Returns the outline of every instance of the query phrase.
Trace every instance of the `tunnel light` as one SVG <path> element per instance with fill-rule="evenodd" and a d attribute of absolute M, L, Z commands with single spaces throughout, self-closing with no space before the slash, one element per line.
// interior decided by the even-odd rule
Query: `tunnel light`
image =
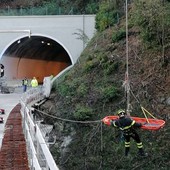
<path fill-rule="evenodd" d="M 48 43 L 47 43 L 48 46 L 52 44 Z"/>
<path fill-rule="evenodd" d="M 19 39 L 17 42 L 18 44 L 22 42 L 20 41 Z"/>
<path fill-rule="evenodd" d="M 44 41 L 41 41 L 42 44 L 44 44 Z"/>

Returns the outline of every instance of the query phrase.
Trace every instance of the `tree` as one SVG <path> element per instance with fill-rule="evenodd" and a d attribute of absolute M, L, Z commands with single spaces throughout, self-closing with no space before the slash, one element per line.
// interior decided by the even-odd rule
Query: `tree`
<path fill-rule="evenodd" d="M 149 48 L 159 47 L 159 46 L 163 48 L 167 46 L 165 45 L 168 45 L 170 38 L 170 22 L 169 17 L 170 3 L 165 1 L 157 0 L 151 1 L 153 0 L 145 0 L 141 1 L 139 0 L 135 0 L 135 9 L 133 13 L 134 23 L 138 26 L 140 30 L 140 34 L 144 42 L 147 43 L 147 44 Z"/>

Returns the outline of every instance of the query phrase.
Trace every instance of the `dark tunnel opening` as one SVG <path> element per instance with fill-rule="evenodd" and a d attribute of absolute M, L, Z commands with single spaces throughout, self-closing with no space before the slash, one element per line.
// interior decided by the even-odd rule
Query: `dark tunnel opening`
<path fill-rule="evenodd" d="M 21 79 L 25 77 L 29 78 L 27 79 L 32 79 L 32 77 L 36 77 L 40 83 L 43 82 L 44 77 L 46 77 L 52 75 L 56 76 L 56 75 L 69 66 L 73 64 L 68 53 L 64 48 L 64 47 L 54 40 L 50 38 L 42 36 L 32 36 L 30 37 L 26 37 L 19 39 L 11 44 L 6 50 L 3 55 L 1 59 L 1 63 L 4 64 L 5 68 L 5 76 L 9 79 Z"/>

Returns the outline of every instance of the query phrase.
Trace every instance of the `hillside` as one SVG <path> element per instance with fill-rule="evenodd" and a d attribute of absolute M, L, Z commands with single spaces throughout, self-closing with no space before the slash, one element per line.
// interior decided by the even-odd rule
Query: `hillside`
<path fill-rule="evenodd" d="M 126 40 L 124 35 L 116 41 L 113 41 L 113 37 L 122 28 L 123 19 L 121 24 L 108 28 L 102 32 L 98 32 L 95 36 L 89 43 L 77 62 L 74 67 L 62 76 L 55 84 L 49 100 L 41 106 L 41 110 L 49 114 L 51 116 L 43 116 L 45 123 L 54 124 L 54 130 L 52 136 L 56 135 L 56 143 L 50 148 L 56 162 L 59 166 L 61 170 L 65 170 L 69 169 L 76 170 L 84 169 L 89 170 L 137 170 L 159 170 L 157 169 L 167 170 L 170 166 L 170 142 L 169 144 L 170 136 L 170 90 L 169 86 L 170 82 L 170 47 L 167 47 L 163 57 L 160 49 L 149 49 L 145 47 L 139 35 L 139 31 L 134 27 L 129 28 L 129 74 L 131 90 L 130 101 L 132 111 L 130 115 L 144 117 L 140 108 L 139 102 L 143 106 L 156 117 L 166 121 L 166 126 L 158 131 L 149 131 L 139 130 L 145 149 L 149 156 L 146 158 L 140 158 L 136 156 L 137 149 L 135 143 L 131 142 L 131 153 L 129 157 L 124 157 L 124 144 L 119 132 L 115 129 L 102 124 L 100 120 L 107 115 L 113 115 L 120 108 L 126 108 L 126 99 L 124 87 L 122 86 L 125 80 L 126 64 Z"/>
<path fill-rule="evenodd" d="M 112 28 L 96 35 L 84 51 L 78 63 L 60 79 L 53 91 L 48 101 L 40 108 L 52 115 L 65 119 L 80 121 L 79 123 L 65 120 L 62 121 L 48 117 L 43 120 L 55 124 L 55 133 L 57 137 L 57 141 L 55 145 L 50 148 L 59 166 L 63 167 L 60 169 L 67 169 L 71 167 L 76 170 L 82 169 L 105 169 L 103 170 L 124 169 L 159 169 L 159 167 L 166 169 L 170 166 L 169 151 L 170 143 L 169 145 L 170 133 L 169 125 L 170 109 L 169 97 L 170 91 L 169 87 L 170 79 L 169 57 L 165 65 L 161 63 L 161 54 L 157 52 L 144 51 L 140 41 L 136 34 L 131 34 L 129 38 L 129 70 L 131 89 L 133 93 L 144 107 L 154 115 L 155 117 L 166 120 L 166 126 L 162 129 L 156 132 L 146 131 L 140 131 L 146 152 L 149 152 L 149 158 L 141 160 L 136 157 L 136 146 L 132 141 L 131 157 L 127 159 L 124 158 L 124 147 L 122 141 L 117 137 L 119 133 L 114 129 L 105 126 L 95 122 L 88 123 L 90 121 L 100 120 L 107 115 L 113 115 L 117 109 L 126 107 L 126 99 L 122 85 L 124 81 L 126 60 L 125 47 L 125 39 L 113 44 L 111 41 Z M 131 94 L 131 99 L 132 111 L 131 115 L 144 116 L 136 99 Z M 165 56 L 170 56 L 167 52 Z M 134 163 L 130 164 L 132 160 Z M 86 123 L 82 123 L 84 120 Z"/>

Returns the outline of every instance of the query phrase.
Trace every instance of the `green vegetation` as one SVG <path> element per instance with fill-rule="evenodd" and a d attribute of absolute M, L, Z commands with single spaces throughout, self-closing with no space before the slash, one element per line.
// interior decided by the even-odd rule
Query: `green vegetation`
<path fill-rule="evenodd" d="M 145 46 L 147 46 L 147 48 L 157 49 L 158 48 L 164 48 L 169 45 L 170 36 L 169 31 L 170 21 L 169 12 L 170 6 L 169 2 L 157 0 L 153 1 L 149 0 L 150 1 L 146 0 L 142 1 L 135 1 L 134 13 L 132 13 L 134 24 L 138 26 L 140 30 L 140 34 L 142 39 L 143 39 Z"/>
<path fill-rule="evenodd" d="M 96 29 L 100 31 L 102 31 L 109 27 L 114 25 L 114 24 L 118 23 L 119 18 L 117 17 L 119 17 L 119 13 L 113 3 L 109 3 L 103 2 L 100 6 L 99 10 L 96 16 Z"/>
<path fill-rule="evenodd" d="M 75 119 L 78 120 L 82 121 L 83 120 L 87 120 L 91 118 L 92 114 L 94 114 L 92 111 L 92 109 L 90 107 L 84 106 L 84 103 L 82 106 L 78 104 L 76 106 L 75 112 L 73 114 Z"/>
<path fill-rule="evenodd" d="M 126 36 L 126 30 L 122 29 L 121 29 L 116 32 L 114 32 L 113 36 L 112 34 L 112 39 L 113 43 L 117 42 L 123 39 L 124 40 Z"/>
<path fill-rule="evenodd" d="M 96 27 L 98 31 L 92 40 L 88 42 L 87 46 L 81 55 L 78 62 L 58 80 L 55 82 L 51 96 L 51 100 L 55 102 L 56 112 L 50 114 L 55 114 L 64 119 L 69 119 L 70 122 L 64 121 L 52 120 L 56 127 L 60 127 L 62 123 L 62 128 L 57 128 L 56 133 L 58 141 L 51 149 L 57 164 L 64 170 L 71 169 L 80 170 L 78 169 L 126 170 L 146 170 L 169 169 L 170 165 L 170 142 L 169 144 L 170 137 L 169 120 L 170 106 L 168 102 L 170 91 L 169 87 L 170 73 L 169 61 L 170 51 L 170 23 L 169 19 L 170 1 L 133 0 L 134 4 L 129 4 L 129 28 L 128 32 L 129 44 L 129 67 L 131 91 L 133 95 L 131 95 L 130 102 L 132 109 L 131 115 L 135 116 L 144 117 L 138 101 L 149 111 L 154 114 L 157 118 L 166 120 L 166 126 L 158 131 L 147 131 L 139 130 L 146 152 L 149 154 L 148 158 L 140 158 L 136 155 L 137 151 L 136 146 L 132 139 L 131 146 L 130 157 L 124 157 L 124 145 L 120 132 L 103 124 L 99 121 L 107 115 L 113 115 L 117 109 L 126 108 L 126 101 L 125 88 L 122 86 L 125 80 L 126 64 L 126 42 L 125 19 L 123 8 L 123 1 L 103 1 L 96 16 Z M 63 138 L 71 135 L 72 140 L 68 146 L 64 150 L 61 146 Z M 93 7 L 88 6 L 89 10 Z"/>
<path fill-rule="evenodd" d="M 84 1 L 80 0 L 58 0 L 60 1 L 52 0 L 48 0 L 50 1 L 44 0 L 19 0 L 15 0 L 13 1 L 7 0 L 0 2 L 1 11 L 0 9 L 0 15 L 9 16 L 15 16 L 22 15 L 20 16 L 27 15 L 69 15 L 88 14 L 95 14 L 97 11 L 98 10 L 100 1 L 99 2 L 95 0 L 88 0 Z"/>

